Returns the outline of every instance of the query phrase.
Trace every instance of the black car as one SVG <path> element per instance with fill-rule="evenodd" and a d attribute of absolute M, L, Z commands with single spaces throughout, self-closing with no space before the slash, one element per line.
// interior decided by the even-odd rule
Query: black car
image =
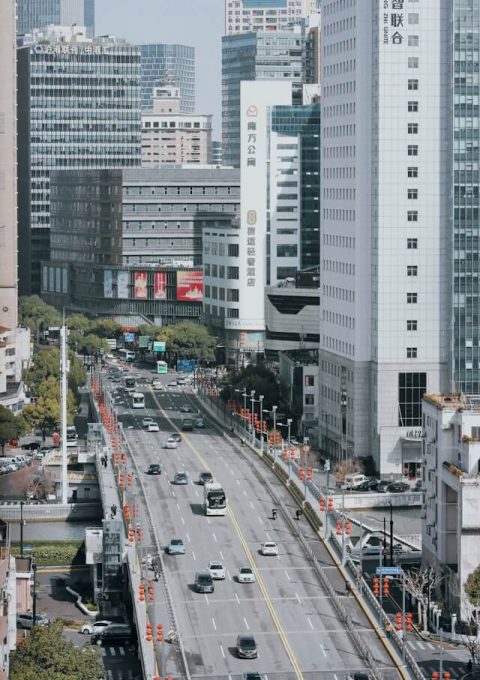
<path fill-rule="evenodd" d="M 392 483 L 386 480 L 383 480 L 377 483 L 376 491 L 382 493 L 386 493 L 389 489 L 390 484 Z"/>
<path fill-rule="evenodd" d="M 237 649 L 237 656 L 240 658 L 245 658 L 249 659 L 253 658 L 257 658 L 258 652 L 255 640 L 252 634 L 239 634 L 237 638 L 236 651 Z"/>
<path fill-rule="evenodd" d="M 159 464 L 150 464 L 147 470 L 147 474 L 154 475 L 160 475 L 161 473 L 161 468 Z"/>
<path fill-rule="evenodd" d="M 178 443 L 182 441 L 182 438 L 180 434 L 176 432 L 172 433 L 170 433 L 167 438 Z"/>
<path fill-rule="evenodd" d="M 410 486 L 407 483 L 403 482 L 395 482 L 397 483 L 393 483 L 388 486 L 387 491 L 391 493 L 404 493 L 410 490 Z"/>
<path fill-rule="evenodd" d="M 137 643 L 137 639 L 135 631 L 129 625 L 112 623 L 99 633 L 96 633 L 91 636 L 91 644 L 102 645 L 133 645 Z"/>
<path fill-rule="evenodd" d="M 197 593 L 214 593 L 214 586 L 212 577 L 209 572 L 197 572 L 195 575 L 195 589 Z"/>
<path fill-rule="evenodd" d="M 199 474 L 198 483 L 201 485 L 212 483 L 214 480 L 213 476 L 211 472 L 202 472 Z"/>
<path fill-rule="evenodd" d="M 36 451 L 36 450 L 40 449 L 41 445 L 40 442 L 34 441 L 26 443 L 25 443 L 21 445 L 22 450 Z"/>

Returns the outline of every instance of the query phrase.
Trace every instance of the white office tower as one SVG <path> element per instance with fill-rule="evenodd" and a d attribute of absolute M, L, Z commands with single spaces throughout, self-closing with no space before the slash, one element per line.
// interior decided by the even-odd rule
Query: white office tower
<path fill-rule="evenodd" d="M 423 392 L 442 392 L 446 387 L 449 334 L 449 248 L 450 196 L 447 135 L 449 88 L 442 86 L 449 69 L 448 0 L 324 0 L 322 7 L 322 86 L 321 247 L 320 417 L 323 445 L 334 457 L 372 456 L 381 475 L 413 475 L 421 463 L 421 399 Z"/>
<path fill-rule="evenodd" d="M 284 30 L 290 25 L 299 21 L 304 18 L 319 14 L 318 7 L 320 0 L 225 0 L 225 35 L 261 30 L 266 31 Z"/>

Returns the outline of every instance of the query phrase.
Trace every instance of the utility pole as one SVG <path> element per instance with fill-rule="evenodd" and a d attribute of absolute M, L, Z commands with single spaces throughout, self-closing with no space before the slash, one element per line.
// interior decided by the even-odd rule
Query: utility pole
<path fill-rule="evenodd" d="M 274 460 L 276 463 L 277 457 L 277 438 L 276 419 L 276 415 L 278 406 L 273 404 L 272 408 L 273 414 L 273 421 L 274 443 Z"/>
<path fill-rule="evenodd" d="M 260 436 L 261 452 L 263 455 L 263 405 L 264 395 L 259 395 L 259 399 L 260 405 L 259 403 L 260 419 Z M 267 444 L 268 446 L 268 441 Z"/>
<path fill-rule="evenodd" d="M 255 394 L 256 390 L 251 390 L 250 394 L 251 402 L 251 424 L 252 446 L 256 447 L 255 446 L 255 438 L 254 417 L 254 412 Z"/>
<path fill-rule="evenodd" d="M 60 386 L 61 398 L 61 442 L 62 472 L 61 476 L 62 484 L 62 504 L 66 505 L 68 501 L 68 486 L 67 463 L 67 386 L 68 364 L 66 347 L 67 339 L 67 330 L 64 316 L 60 334 L 61 343 L 60 360 L 60 370 L 61 382 Z"/>

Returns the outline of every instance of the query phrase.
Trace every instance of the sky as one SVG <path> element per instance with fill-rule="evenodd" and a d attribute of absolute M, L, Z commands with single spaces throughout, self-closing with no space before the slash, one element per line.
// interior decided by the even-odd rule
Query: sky
<path fill-rule="evenodd" d="M 125 38 L 133 43 L 150 42 L 179 43 L 196 47 L 196 112 L 204 114 L 214 113 L 214 139 L 221 139 L 221 40 L 224 24 L 224 0 L 96 0 L 96 24 L 95 31 L 97 35 L 110 34 Z"/>

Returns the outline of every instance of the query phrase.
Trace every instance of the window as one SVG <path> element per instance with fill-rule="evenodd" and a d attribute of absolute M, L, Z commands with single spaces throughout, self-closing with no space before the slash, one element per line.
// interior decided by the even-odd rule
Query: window
<path fill-rule="evenodd" d="M 417 320 L 407 320 L 407 331 L 417 331 L 418 329 L 418 324 Z"/>
<path fill-rule="evenodd" d="M 415 347 L 407 347 L 406 350 L 406 354 L 407 358 L 412 359 L 418 358 L 417 357 L 417 348 Z"/>
<path fill-rule="evenodd" d="M 213 278 L 217 278 L 218 274 L 218 267 L 216 264 L 212 264 L 211 267 L 211 275 Z"/>
<path fill-rule="evenodd" d="M 414 178 L 418 177 L 418 167 L 414 166 L 410 166 L 409 168 L 408 166 L 408 171 L 407 173 L 409 178 Z"/>
<path fill-rule="evenodd" d="M 227 278 L 230 279 L 239 279 L 239 267 L 236 267 L 230 266 L 228 267 L 227 268 Z"/>
<path fill-rule="evenodd" d="M 408 101 L 408 112 L 418 112 L 418 101 L 414 101 L 410 100 L 412 101 Z"/>
<path fill-rule="evenodd" d="M 305 375 L 304 378 L 304 385 L 307 386 L 312 387 L 315 385 L 314 376 L 312 375 Z"/>
<path fill-rule="evenodd" d="M 414 238 L 408 238 L 407 241 L 407 249 L 417 249 L 418 247 L 418 239 Z"/>
<path fill-rule="evenodd" d="M 419 65 L 419 59 L 416 57 L 409 57 L 408 60 L 408 68 L 413 69 L 418 69 Z"/>
<path fill-rule="evenodd" d="M 408 211 L 407 214 L 407 218 L 408 222 L 417 222 L 418 220 L 418 211 Z"/>
<path fill-rule="evenodd" d="M 407 293 L 407 303 L 410 304 L 416 304 L 418 300 L 418 294 L 416 293 Z"/>
<path fill-rule="evenodd" d="M 414 277 L 416 277 L 418 274 L 418 267 L 415 265 L 411 265 L 407 266 L 407 276 Z"/>
<path fill-rule="evenodd" d="M 418 90 L 419 86 L 419 82 L 418 79 L 408 79 L 408 90 L 413 91 Z"/>
<path fill-rule="evenodd" d="M 228 308 L 227 311 L 227 317 L 229 318 L 233 318 L 238 319 L 239 317 L 239 310 L 236 308 Z"/>
<path fill-rule="evenodd" d="M 408 145 L 408 155 L 411 156 L 418 156 L 418 146 L 416 145 Z"/>
<path fill-rule="evenodd" d="M 231 257 L 238 257 L 239 255 L 239 244 L 228 244 L 228 256 Z"/>
<path fill-rule="evenodd" d="M 232 302 L 238 302 L 239 300 L 239 290 L 237 289 L 228 289 L 227 287 L 227 301 Z"/>
<path fill-rule="evenodd" d="M 408 123 L 407 130 L 409 135 L 410 134 L 418 134 L 418 123 Z"/>
<path fill-rule="evenodd" d="M 422 397 L 427 388 L 427 373 L 399 373 L 399 427 L 416 426 L 422 426 Z"/>
<path fill-rule="evenodd" d="M 408 46 L 413 47 L 418 47 L 419 45 L 419 36 L 417 35 L 409 35 L 408 38 Z"/>
<path fill-rule="evenodd" d="M 312 406 L 314 405 L 315 401 L 314 395 L 305 395 L 305 405 Z"/>
<path fill-rule="evenodd" d="M 277 246 L 277 257 L 297 257 L 297 244 L 282 244 Z"/>
<path fill-rule="evenodd" d="M 204 264 L 204 276 L 210 276 L 210 264 L 206 264 L 208 263 Z"/>
<path fill-rule="evenodd" d="M 411 200 L 415 200 L 418 199 L 418 189 L 414 188 L 411 188 L 407 189 L 407 198 Z"/>
<path fill-rule="evenodd" d="M 210 285 L 206 285 L 204 286 L 205 296 L 206 298 L 210 298 L 211 294 Z"/>

